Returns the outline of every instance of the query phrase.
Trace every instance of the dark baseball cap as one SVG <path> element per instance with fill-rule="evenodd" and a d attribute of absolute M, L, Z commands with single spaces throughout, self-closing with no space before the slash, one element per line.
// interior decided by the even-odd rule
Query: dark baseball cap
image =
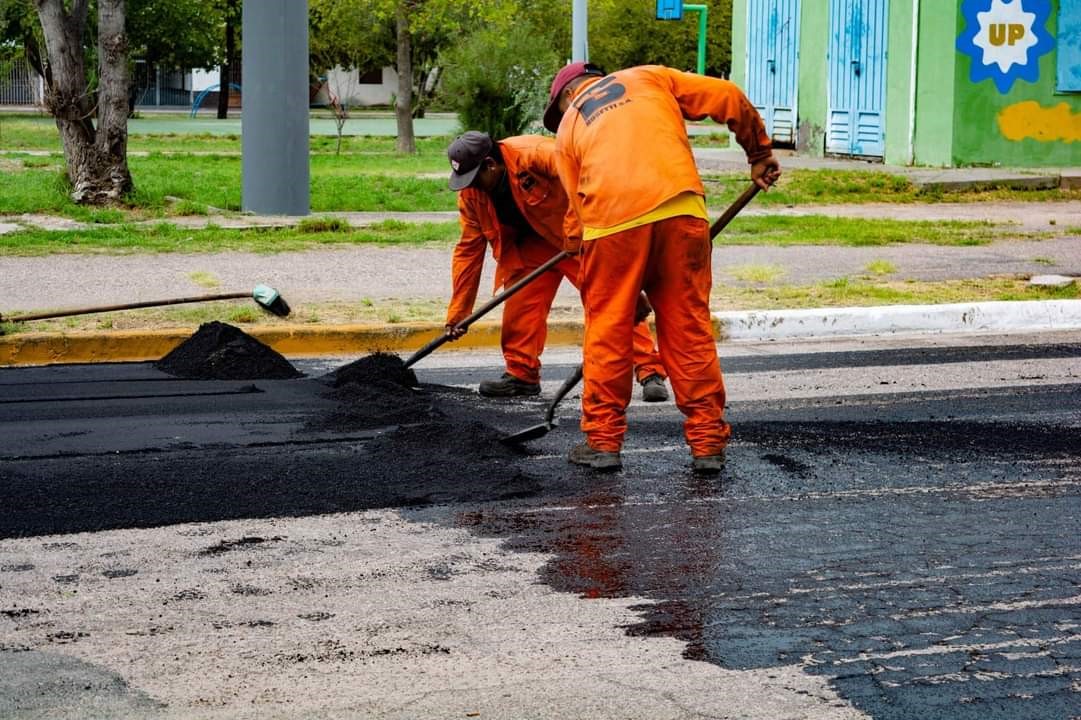
<path fill-rule="evenodd" d="M 567 85 L 573 80 L 584 75 L 592 75 L 601 76 L 605 75 L 604 71 L 597 66 L 587 62 L 577 61 L 564 66 L 554 77 L 550 90 L 549 100 L 543 116 L 543 123 L 546 128 L 553 133 L 557 131 L 562 117 L 559 107 L 559 96 Z"/>
<path fill-rule="evenodd" d="M 449 181 L 449 188 L 455 191 L 463 190 L 472 183 L 478 172 L 484 159 L 490 156 L 494 148 L 494 144 L 490 136 L 485 133 L 476 131 L 468 131 L 457 137 L 448 148 L 448 156 L 452 169 Z"/>

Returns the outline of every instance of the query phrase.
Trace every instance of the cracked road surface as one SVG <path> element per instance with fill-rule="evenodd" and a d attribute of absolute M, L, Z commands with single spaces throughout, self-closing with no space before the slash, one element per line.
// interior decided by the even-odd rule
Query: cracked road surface
<path fill-rule="evenodd" d="M 1006 338 L 978 336 L 794 345 L 721 345 L 735 434 L 724 476 L 707 482 L 690 476 L 675 406 L 633 403 L 622 474 L 597 477 L 569 466 L 562 457 L 577 438 L 575 399 L 564 401 L 561 426 L 517 457 L 454 459 L 432 425 L 430 443 L 391 458 L 376 448 L 389 429 L 337 429 L 311 420 L 334 411 L 316 378 L 335 363 L 297 363 L 310 377 L 292 381 L 180 382 L 143 365 L 75 366 L 0 370 L 0 717 L 277 717 L 914 718 L 1067 718 L 1081 716 L 1081 536 L 1077 531 L 1081 501 L 1081 334 Z M 434 354 L 415 369 L 450 426 L 482 419 L 498 436 L 539 422 L 545 400 L 497 404 L 466 391 L 497 370 L 489 353 Z M 545 396 L 568 374 L 578 358 L 565 349 L 546 354 Z"/>

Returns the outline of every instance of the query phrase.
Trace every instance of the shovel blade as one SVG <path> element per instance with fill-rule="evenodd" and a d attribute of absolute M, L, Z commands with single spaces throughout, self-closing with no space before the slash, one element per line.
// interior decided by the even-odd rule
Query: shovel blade
<path fill-rule="evenodd" d="M 501 439 L 501 442 L 506 445 L 516 445 L 543 437 L 551 430 L 556 427 L 557 423 L 553 422 L 551 423 L 545 422 L 530 427 Z"/>

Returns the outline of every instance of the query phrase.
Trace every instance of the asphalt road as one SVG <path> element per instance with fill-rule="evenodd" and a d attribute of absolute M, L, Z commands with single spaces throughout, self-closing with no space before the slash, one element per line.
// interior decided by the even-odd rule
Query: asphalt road
<path fill-rule="evenodd" d="M 455 717 L 1068 718 L 1081 716 L 1081 635 L 1079 629 L 1081 546 L 1081 333 L 721 347 L 735 434 L 726 471 L 718 481 L 692 478 L 674 405 L 632 403 L 623 473 L 599 477 L 566 465 L 565 452 L 577 439 L 575 395 L 564 402 L 562 425 L 519 456 L 502 450 L 497 437 L 540 421 L 544 400 L 497 404 L 468 391 L 494 370 L 491 355 L 436 353 L 416 369 L 427 390 L 408 399 L 424 425 L 393 431 L 349 424 L 319 378 L 334 362 L 298 363 L 306 380 L 238 382 L 178 381 L 141 364 L 0 369 L 0 717 Z M 551 351 L 544 379 L 547 396 L 577 361 L 573 351 Z"/>

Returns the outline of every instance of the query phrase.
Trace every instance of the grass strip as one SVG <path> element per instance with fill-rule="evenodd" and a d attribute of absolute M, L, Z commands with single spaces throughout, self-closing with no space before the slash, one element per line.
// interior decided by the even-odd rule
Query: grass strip
<path fill-rule="evenodd" d="M 118 225 L 66 231 L 27 230 L 0 236 L 0 255 L 19 256 L 37 256 L 53 254 L 120 254 L 180 252 L 191 253 L 208 253 L 232 251 L 265 254 L 316 249 L 324 247 L 370 244 L 379 245 L 421 245 L 430 244 L 449 245 L 457 241 L 459 234 L 458 222 L 414 224 L 388 220 L 367 227 L 353 228 L 332 221 L 327 225 L 312 223 L 296 227 L 240 229 L 215 227 L 193 229 L 166 222 L 140 225 Z"/>
<path fill-rule="evenodd" d="M 810 169 L 784 170 L 781 180 L 767 193 L 760 193 L 753 202 L 766 206 L 794 206 L 819 204 L 912 203 L 1014 201 L 1025 202 L 1081 200 L 1081 189 L 1068 189 L 1026 190 L 1006 188 L 979 188 L 945 192 L 940 188 L 922 189 L 913 184 L 906 176 L 894 173 L 858 170 Z M 750 177 L 744 173 L 723 173 L 719 174 L 705 174 L 703 178 L 710 206 L 720 208 L 727 206 L 746 189 Z"/>
<path fill-rule="evenodd" d="M 194 328 L 203 323 L 215 320 L 241 325 L 287 324 L 300 326 L 350 324 L 443 323 L 447 300 L 431 298 L 362 298 L 351 301 L 308 303 L 291 301 L 295 313 L 288 319 L 273 317 L 246 301 L 221 301 L 189 306 L 107 313 L 24 323 L 0 323 L 2 333 L 128 330 L 139 329 Z M 710 300 L 713 311 L 772 310 L 908 304 L 923 305 L 969 302 L 1081 299 L 1081 289 L 1076 284 L 1066 288 L 1032 287 L 1023 279 L 997 277 L 939 282 L 896 282 L 845 278 L 809 285 L 784 285 L 759 288 L 716 286 Z M 553 307 L 550 320 L 582 320 L 581 304 L 562 302 Z M 496 311 L 489 319 L 497 321 L 500 316 Z"/>
<path fill-rule="evenodd" d="M 1046 234 L 1020 231 L 1012 226 L 982 221 L 914 221 L 837 217 L 818 215 L 799 216 L 738 216 L 715 240 L 715 245 L 783 245 L 879 246 L 912 243 L 958 246 L 970 246 L 986 244 L 996 240 L 1021 238 L 1030 239 L 1042 237 Z"/>
<path fill-rule="evenodd" d="M 190 228 L 165 221 L 154 223 L 107 225 L 79 230 L 26 230 L 0 235 L 0 255 L 26 256 L 65 253 L 123 254 L 175 252 L 193 253 L 235 251 L 267 254 L 348 245 L 452 245 L 459 237 L 459 224 L 454 221 L 438 223 L 409 223 L 391 219 L 367 227 L 353 228 L 340 218 L 309 218 L 292 227 L 226 228 L 211 224 L 204 228 Z M 877 246 L 908 243 L 962 246 L 981 245 L 997 240 L 1021 238 L 1038 239 L 1048 233 L 1023 233 L 1010 226 L 964 221 L 939 222 L 879 220 L 817 216 L 754 216 L 737 218 L 716 241 L 716 245 L 800 245 Z M 767 268 L 747 268 L 751 280 L 770 272 Z"/>
<path fill-rule="evenodd" d="M 866 278 L 844 278 L 804 285 L 782 285 L 754 288 L 715 285 L 710 299 L 713 310 L 772 310 L 828 307 L 883 306 L 903 304 L 926 305 L 972 302 L 1079 299 L 1081 290 L 1076 284 L 1065 288 L 1030 286 L 1025 278 L 983 278 L 936 282 L 914 281 L 895 281 Z"/>

